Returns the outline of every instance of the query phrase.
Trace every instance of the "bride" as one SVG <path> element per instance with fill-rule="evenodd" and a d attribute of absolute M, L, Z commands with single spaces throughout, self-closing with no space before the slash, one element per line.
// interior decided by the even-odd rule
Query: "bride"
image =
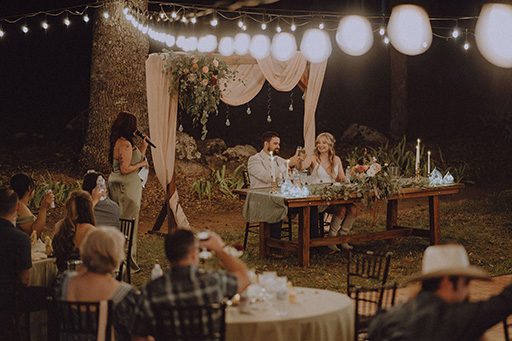
<path fill-rule="evenodd" d="M 345 182 L 345 175 L 340 157 L 336 155 L 334 149 L 335 139 L 332 134 L 325 132 L 318 135 L 315 141 L 315 147 L 314 154 L 305 160 L 302 168 L 309 168 L 310 174 L 310 183 L 324 183 Z M 329 236 L 345 235 L 348 234 L 355 220 L 357 212 L 355 205 L 332 205 L 327 207 L 319 207 L 320 212 L 326 212 L 332 214 L 332 217 L 329 230 Z M 342 249 L 349 250 L 353 247 L 347 243 L 341 243 Z M 340 251 L 336 245 L 330 245 L 329 248 L 335 251 Z"/>

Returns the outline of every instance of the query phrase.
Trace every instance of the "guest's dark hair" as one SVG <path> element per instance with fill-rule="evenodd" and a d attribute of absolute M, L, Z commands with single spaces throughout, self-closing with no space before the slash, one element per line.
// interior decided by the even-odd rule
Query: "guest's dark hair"
<path fill-rule="evenodd" d="M 105 179 L 106 179 L 104 175 L 102 173 L 95 171 L 88 171 L 85 175 L 83 179 L 82 188 L 83 190 L 89 192 L 91 195 L 93 190 L 96 186 L 98 177 L 101 176 Z"/>
<path fill-rule="evenodd" d="M 7 215 L 12 213 L 16 210 L 18 201 L 18 196 L 17 194 L 13 189 L 9 188 L 1 188 L 0 191 L 0 215 Z"/>
<path fill-rule="evenodd" d="M 19 198 L 21 198 L 28 192 L 32 190 L 35 186 L 33 179 L 29 176 L 23 173 L 20 173 L 13 175 L 10 180 L 10 184 L 11 188 L 15 191 Z"/>
<path fill-rule="evenodd" d="M 53 243 L 55 251 L 55 255 L 57 260 L 57 266 L 61 272 L 66 269 L 67 260 L 69 260 L 75 249 L 74 242 L 77 224 L 86 223 L 95 225 L 95 219 L 91 195 L 87 192 L 81 190 L 70 193 L 65 205 L 66 209 L 66 216 L 62 221 L 60 228 L 56 235 L 54 236 Z"/>
<path fill-rule="evenodd" d="M 167 257 L 171 264 L 176 263 L 185 258 L 188 254 L 190 250 L 194 245 L 195 241 L 195 235 L 190 230 L 180 229 L 175 232 L 167 235 L 165 239 L 165 252 Z"/>
<path fill-rule="evenodd" d="M 270 142 L 272 138 L 276 137 L 278 138 L 280 137 L 278 133 L 273 131 L 266 131 L 268 132 L 264 132 L 261 137 L 261 142 L 262 146 L 265 142 Z"/>
<path fill-rule="evenodd" d="M 121 111 L 116 118 L 113 123 L 111 128 L 110 137 L 110 143 L 109 158 L 112 163 L 113 157 L 114 148 L 116 141 L 120 138 L 124 138 L 130 142 L 133 146 L 133 135 L 137 128 L 137 120 L 136 116 L 128 112 Z"/>

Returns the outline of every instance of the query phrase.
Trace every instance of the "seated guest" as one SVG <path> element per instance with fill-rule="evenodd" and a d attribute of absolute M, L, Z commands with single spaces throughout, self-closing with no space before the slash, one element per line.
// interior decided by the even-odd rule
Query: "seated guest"
<path fill-rule="evenodd" d="M 276 180 L 279 178 L 284 179 L 284 172 L 288 172 L 286 160 L 279 156 L 280 148 L 280 136 L 275 132 L 269 131 L 262 134 L 261 140 L 262 146 L 262 150 L 248 159 L 248 172 L 250 180 L 250 189 L 259 188 L 271 187 L 271 183 L 272 179 L 271 174 L 272 169 L 271 162 L 271 152 L 274 157 L 275 167 L 274 165 L 275 172 L 274 176 Z M 282 222 L 279 222 L 271 224 L 271 237 L 280 239 L 281 235 L 281 228 Z M 315 237 L 318 235 L 317 218 L 311 218 L 311 237 Z M 290 167 L 296 166 L 300 160 L 299 155 L 295 155 L 290 158 Z M 315 217 L 318 215 L 312 213 L 311 216 Z M 298 212 L 292 211 L 293 215 Z"/>
<path fill-rule="evenodd" d="M 336 155 L 334 147 L 335 139 L 332 134 L 324 132 L 318 135 L 315 142 L 315 147 L 314 154 L 301 163 L 301 168 L 309 168 L 311 174 L 310 179 L 310 183 L 324 183 L 345 182 L 345 176 L 342 163 L 340 157 Z M 356 206 L 352 205 L 337 205 L 326 207 L 320 207 L 319 210 L 321 212 L 326 210 L 333 215 L 330 225 L 329 232 L 329 236 L 336 236 L 341 233 L 345 235 L 349 233 L 354 222 L 357 213 Z M 353 247 L 347 243 L 341 243 L 344 250 L 349 250 Z M 341 251 L 334 245 L 329 245 L 330 250 Z"/>
<path fill-rule="evenodd" d="M 14 226 L 17 217 L 18 197 L 16 192 L 11 189 L 2 188 L 0 191 L 0 289 L 0 339 L 15 340 L 16 338 L 15 329 L 16 297 L 21 287 L 27 286 L 29 282 L 29 270 L 32 266 L 31 257 L 31 247 L 29 237 Z"/>
<path fill-rule="evenodd" d="M 114 278 L 113 274 L 125 257 L 125 237 L 120 231 L 110 228 L 98 228 L 90 232 L 84 239 L 80 247 L 80 254 L 85 269 L 79 273 L 73 272 L 67 272 L 60 289 L 60 299 L 68 301 L 76 301 L 95 302 L 110 299 L 113 303 L 113 322 L 116 340 L 130 340 L 129 329 L 131 325 L 137 293 L 130 284 L 118 281 Z"/>
<path fill-rule="evenodd" d="M 499 295 L 492 297 L 485 301 L 475 302 L 468 302 L 469 290 L 469 282 L 476 279 L 487 280 L 491 277 L 480 268 L 470 265 L 466 251 L 462 245 L 437 245 L 428 247 L 425 251 L 423 259 L 422 272 L 414 277 L 412 281 L 421 281 L 422 287 L 418 296 L 403 305 L 395 307 L 373 319 L 369 327 L 369 340 L 479 340 L 485 331 L 505 318 L 512 313 L 512 284 L 508 285 Z"/>
<path fill-rule="evenodd" d="M 79 252 L 78 248 L 86 235 L 90 232 L 95 229 L 95 220 L 91 195 L 84 191 L 74 191 L 69 196 L 66 202 L 66 217 L 55 224 L 56 232 L 54 237 L 52 243 L 56 258 L 56 263 L 60 273 L 65 271 L 69 260 L 79 259 Z"/>
<path fill-rule="evenodd" d="M 90 193 L 92 197 L 94 208 L 94 212 L 97 226 L 113 226 L 119 228 L 120 224 L 119 217 L 120 219 L 120 210 L 118 204 L 109 198 L 107 189 L 108 187 L 105 178 L 101 173 L 94 171 L 88 171 L 83 180 L 82 189 Z M 98 188 L 97 183 L 99 178 L 106 182 L 102 193 L 102 189 Z"/>
<path fill-rule="evenodd" d="M 35 185 L 33 179 L 27 175 L 22 173 L 20 173 L 12 176 L 10 180 L 10 187 L 17 193 L 19 200 L 17 215 L 16 226 L 29 235 L 31 235 L 33 231 L 36 231 L 39 236 L 46 226 L 47 212 L 54 200 L 54 195 L 51 191 L 45 194 L 41 201 L 37 217 L 29 210 L 29 205 L 35 194 Z"/>
<path fill-rule="evenodd" d="M 171 306 L 202 305 L 220 303 L 224 298 L 231 297 L 237 293 L 242 291 L 248 286 L 249 282 L 246 265 L 238 259 L 231 256 L 224 251 L 224 243 L 218 235 L 211 231 L 209 240 L 199 242 L 190 230 L 179 230 L 166 236 L 165 243 L 165 251 L 170 264 L 170 270 L 165 272 L 163 276 L 150 282 L 143 288 L 136 309 L 132 332 L 132 340 L 147 340 L 148 335 L 155 336 L 156 326 L 154 309 L 159 306 Z M 227 271 L 218 270 L 214 271 L 205 271 L 198 268 L 199 258 L 198 247 L 206 248 L 214 252 Z"/>

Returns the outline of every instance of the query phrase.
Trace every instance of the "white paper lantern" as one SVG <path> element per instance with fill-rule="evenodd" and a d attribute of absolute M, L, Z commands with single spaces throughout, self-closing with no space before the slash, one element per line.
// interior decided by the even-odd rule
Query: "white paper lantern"
<path fill-rule="evenodd" d="M 198 38 L 196 37 L 189 37 L 188 39 L 187 37 L 183 43 L 183 47 L 181 48 L 186 52 L 196 51 L 198 43 Z"/>
<path fill-rule="evenodd" d="M 197 48 L 199 52 L 213 52 L 217 47 L 217 40 L 216 36 L 210 34 L 200 38 L 198 42 Z"/>
<path fill-rule="evenodd" d="M 165 34 L 164 37 L 165 44 L 169 47 L 173 47 L 176 41 L 176 40 L 174 36 L 170 34 Z"/>
<path fill-rule="evenodd" d="M 297 50 L 297 46 L 295 38 L 292 34 L 285 32 L 275 34 L 272 40 L 271 49 L 271 53 L 273 58 L 279 61 L 287 61 L 294 57 Z"/>
<path fill-rule="evenodd" d="M 504 68 L 512 68 L 512 6 L 506 4 L 488 3 L 483 6 L 475 29 L 475 36 L 477 47 L 484 57 L 486 59 L 494 65 Z"/>
<path fill-rule="evenodd" d="M 218 45 L 218 49 L 220 54 L 224 56 L 231 56 L 234 52 L 234 39 L 231 37 L 227 36 L 222 38 L 221 39 Z"/>
<path fill-rule="evenodd" d="M 399 5 L 393 8 L 391 16 L 388 25 L 388 33 L 391 44 L 399 51 L 404 54 L 414 56 L 425 52 L 430 47 L 432 40 L 432 31 L 429 18 L 425 10 L 419 6 L 407 4 L 408 5 Z"/>
<path fill-rule="evenodd" d="M 251 40 L 250 49 L 250 54 L 253 58 L 258 59 L 263 59 L 269 56 L 270 52 L 270 44 L 271 46 L 270 38 L 267 36 L 262 34 L 258 34 L 254 36 L 253 36 Z"/>
<path fill-rule="evenodd" d="M 325 61 L 330 55 L 332 51 L 332 46 L 329 35 L 325 31 L 318 29 L 308 29 L 304 34 L 301 42 L 300 49 L 301 52 L 308 61 L 312 63 L 319 63 Z"/>
<path fill-rule="evenodd" d="M 185 40 L 185 37 L 183 35 L 179 35 L 176 40 L 176 46 L 179 48 L 183 48 L 183 44 Z"/>
<path fill-rule="evenodd" d="M 251 40 L 251 38 L 249 34 L 245 33 L 239 33 L 235 36 L 234 43 L 234 50 L 237 55 L 246 55 L 249 51 Z"/>
<path fill-rule="evenodd" d="M 347 54 L 353 56 L 360 56 L 368 52 L 372 46 L 374 41 L 371 23 L 366 18 L 355 15 L 350 15 L 341 19 L 339 23 L 336 35 L 336 41 L 340 49 Z"/>

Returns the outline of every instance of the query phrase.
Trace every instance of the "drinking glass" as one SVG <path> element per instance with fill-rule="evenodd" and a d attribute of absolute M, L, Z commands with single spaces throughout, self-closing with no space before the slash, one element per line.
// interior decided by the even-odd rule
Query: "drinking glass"
<path fill-rule="evenodd" d="M 201 250 L 199 253 L 199 258 L 203 260 L 206 260 L 212 257 L 212 253 L 205 248 L 201 248 Z M 209 231 L 201 231 L 197 233 L 197 237 L 199 241 L 205 241 L 209 239 L 210 238 L 210 234 Z"/>
<path fill-rule="evenodd" d="M 283 276 L 275 278 L 274 287 L 275 297 L 274 306 L 276 315 L 283 317 L 288 315 L 289 310 L 288 301 L 288 289 L 287 284 L 288 282 L 287 277 Z"/>

